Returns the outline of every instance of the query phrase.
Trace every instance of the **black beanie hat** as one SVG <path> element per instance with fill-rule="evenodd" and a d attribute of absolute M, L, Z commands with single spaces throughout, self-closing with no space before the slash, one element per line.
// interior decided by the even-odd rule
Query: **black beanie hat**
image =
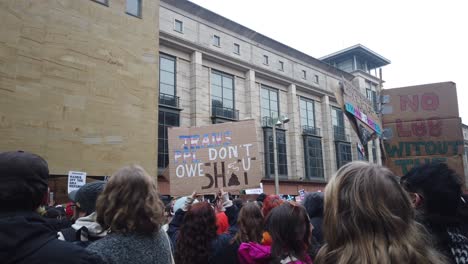
<path fill-rule="evenodd" d="M 4 152 L 0 153 L 0 210 L 5 211 L 35 210 L 40 204 L 47 191 L 47 181 L 49 174 L 48 164 L 42 157 L 28 152 L 20 151 L 13 151 L 9 152 Z"/>

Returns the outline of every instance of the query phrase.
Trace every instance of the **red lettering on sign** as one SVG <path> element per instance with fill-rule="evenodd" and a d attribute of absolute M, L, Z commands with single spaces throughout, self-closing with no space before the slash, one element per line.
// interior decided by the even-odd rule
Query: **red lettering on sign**
<path fill-rule="evenodd" d="M 403 122 L 401 119 L 397 119 L 396 122 L 397 132 L 399 137 L 410 137 L 411 135 L 411 129 L 405 130 Z"/>
<path fill-rule="evenodd" d="M 438 137 L 442 135 L 443 124 L 443 120 L 434 118 L 429 118 L 427 119 L 421 119 L 413 121 L 408 122 L 404 122 L 400 119 L 396 119 L 396 125 L 397 133 L 399 137 L 426 137 L 424 136 Z"/>
<path fill-rule="evenodd" d="M 400 110 L 403 111 L 407 111 L 409 107 L 413 112 L 418 112 L 419 110 L 419 104 L 423 110 L 429 111 L 433 111 L 439 108 L 439 99 L 438 95 L 432 92 L 422 94 L 420 98 L 419 95 L 412 95 L 410 98 L 410 95 L 400 95 Z"/>
<path fill-rule="evenodd" d="M 426 135 L 427 135 L 427 129 L 425 121 L 421 120 L 417 120 L 411 123 L 411 125 L 412 131 L 414 135 L 418 137 L 422 137 Z"/>
<path fill-rule="evenodd" d="M 441 136 L 442 134 L 442 125 L 443 121 L 440 119 L 432 118 L 434 119 L 428 119 L 427 122 L 428 127 L 430 136 L 437 137 Z"/>
<path fill-rule="evenodd" d="M 406 111 L 407 109 L 407 105 L 415 112 L 417 112 L 419 108 L 419 104 L 418 95 L 413 95 L 411 100 L 408 95 L 403 95 L 401 96 L 400 97 L 400 107 L 401 111 Z"/>
<path fill-rule="evenodd" d="M 439 105 L 439 98 L 436 94 L 431 92 L 432 93 L 424 93 L 422 96 L 421 101 L 421 105 L 422 109 L 429 111 L 432 111 L 437 109 Z"/>

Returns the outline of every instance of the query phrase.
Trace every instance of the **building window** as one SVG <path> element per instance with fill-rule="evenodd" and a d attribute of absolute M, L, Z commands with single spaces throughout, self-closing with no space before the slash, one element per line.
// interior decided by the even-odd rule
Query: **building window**
<path fill-rule="evenodd" d="M 264 128 L 265 164 L 265 173 L 266 171 L 265 178 L 274 178 L 275 171 L 273 141 L 273 136 L 272 129 L 269 127 Z M 286 134 L 284 130 L 278 129 L 276 131 L 277 152 L 278 168 L 278 176 L 287 178 L 287 164 L 286 141 Z"/>
<path fill-rule="evenodd" d="M 268 65 L 269 65 L 269 59 L 267 55 L 263 55 L 263 64 Z"/>
<path fill-rule="evenodd" d="M 374 138 L 372 141 L 372 149 L 373 159 L 373 163 L 377 163 L 377 154 L 376 141 Z"/>
<path fill-rule="evenodd" d="M 334 139 L 337 141 L 347 141 L 347 139 L 345 133 L 345 128 L 344 124 L 343 113 L 341 109 L 334 107 L 332 107 L 332 121 L 334 133 Z"/>
<path fill-rule="evenodd" d="M 314 101 L 303 98 L 300 98 L 300 110 L 301 124 L 303 129 L 303 133 L 305 134 L 318 135 L 318 134 L 315 128 L 315 116 Z"/>
<path fill-rule="evenodd" d="M 321 139 L 313 136 L 304 136 L 304 153 L 306 173 L 306 179 L 319 178 L 324 178 L 324 173 L 322 153 L 322 148 Z"/>
<path fill-rule="evenodd" d="M 314 82 L 318 84 L 319 82 L 319 76 L 318 75 L 314 75 Z"/>
<path fill-rule="evenodd" d="M 97 3 L 99 3 L 106 6 L 109 6 L 108 0 L 91 0 Z"/>
<path fill-rule="evenodd" d="M 220 47 L 220 37 L 216 35 L 213 35 L 212 42 L 213 45 L 219 47 Z"/>
<path fill-rule="evenodd" d="M 306 79 L 307 78 L 306 71 L 307 70 L 302 70 L 302 79 Z"/>
<path fill-rule="evenodd" d="M 279 117 L 279 109 L 278 90 L 262 85 L 261 92 L 261 110 L 262 120 L 266 120 L 271 127 L 272 118 L 273 119 L 275 119 Z"/>
<path fill-rule="evenodd" d="M 378 105 L 376 91 L 375 92 L 376 85 L 375 85 L 368 81 L 366 81 L 366 95 L 367 99 L 369 99 L 372 104 L 375 111 L 377 112 L 378 108 Z"/>
<path fill-rule="evenodd" d="M 211 73 L 211 90 L 212 112 L 212 117 L 219 117 L 231 119 L 238 119 L 237 112 L 234 108 L 234 76 L 213 70 Z"/>
<path fill-rule="evenodd" d="M 140 17 L 141 19 L 142 9 L 142 0 L 126 0 L 126 13 L 133 16 Z"/>
<path fill-rule="evenodd" d="M 336 149 L 337 169 L 338 169 L 342 166 L 352 161 L 351 146 L 352 145 L 348 142 L 336 142 L 335 145 Z"/>
<path fill-rule="evenodd" d="M 163 54 L 160 54 L 160 72 L 159 93 L 160 91 L 159 98 L 159 102 L 164 105 L 177 106 L 176 93 L 176 71 L 175 73 L 176 65 L 176 58 L 174 57 Z"/>
<path fill-rule="evenodd" d="M 166 168 L 169 162 L 168 138 L 168 128 L 173 126 L 178 127 L 179 125 L 179 114 L 167 111 L 159 111 L 158 139 L 158 168 L 162 169 Z"/>
<path fill-rule="evenodd" d="M 233 50 L 234 53 L 239 55 L 240 53 L 240 45 L 236 43 L 234 43 L 234 52 Z"/>
<path fill-rule="evenodd" d="M 183 22 L 179 20 L 175 19 L 174 24 L 174 30 L 180 33 L 183 33 Z"/>
<path fill-rule="evenodd" d="M 279 61 L 279 69 L 280 71 L 284 71 L 284 62 L 283 61 Z"/>

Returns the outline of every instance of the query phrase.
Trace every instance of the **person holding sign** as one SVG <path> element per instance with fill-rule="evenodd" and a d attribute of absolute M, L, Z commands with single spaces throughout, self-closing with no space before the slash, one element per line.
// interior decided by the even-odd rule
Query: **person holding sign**
<path fill-rule="evenodd" d="M 201 202 L 191 205 L 197 196 L 197 192 L 193 192 L 191 196 L 187 197 L 183 207 L 175 212 L 175 216 L 170 223 L 168 233 L 175 244 L 175 260 L 177 264 L 202 263 L 213 263 L 213 258 L 222 247 L 229 242 L 232 237 L 224 234 L 218 236 L 216 233 L 217 229 L 215 211 L 213 207 L 207 202 Z M 226 215 L 236 214 L 237 209 L 229 198 L 229 194 L 221 189 L 218 194 L 218 199 L 220 199 L 222 206 L 225 209 Z"/>

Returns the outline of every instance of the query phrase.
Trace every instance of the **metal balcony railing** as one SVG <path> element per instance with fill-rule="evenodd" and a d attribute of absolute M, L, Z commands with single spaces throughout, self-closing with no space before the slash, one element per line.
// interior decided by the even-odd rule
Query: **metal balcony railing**
<path fill-rule="evenodd" d="M 346 135 L 345 132 L 345 128 L 341 126 L 333 126 L 334 135 L 334 139 L 337 141 L 345 141 L 349 142 L 349 135 Z"/>
<path fill-rule="evenodd" d="M 212 117 L 215 118 L 224 118 L 234 120 L 239 120 L 239 110 L 234 109 L 232 108 L 228 108 L 216 106 L 213 106 L 212 109 Z"/>
<path fill-rule="evenodd" d="M 302 128 L 303 134 L 306 135 L 320 136 L 320 128 L 318 128 L 310 126 L 304 125 Z"/>
<path fill-rule="evenodd" d="M 160 93 L 159 96 L 159 104 L 162 105 L 174 107 L 179 108 L 179 100 L 180 100 L 178 96 L 168 94 Z"/>

